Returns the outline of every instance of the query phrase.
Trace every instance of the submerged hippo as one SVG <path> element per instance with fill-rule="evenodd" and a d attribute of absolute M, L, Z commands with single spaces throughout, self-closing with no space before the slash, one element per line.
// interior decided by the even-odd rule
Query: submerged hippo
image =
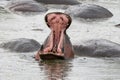
<path fill-rule="evenodd" d="M 38 60 L 40 59 L 39 55 L 42 54 L 47 54 L 51 52 L 55 55 L 60 56 L 62 56 L 66 59 L 73 58 L 74 56 L 74 52 L 72 46 L 72 45 L 67 34 L 66 35 L 66 30 L 67 30 L 71 23 L 72 22 L 71 17 L 66 14 L 59 12 L 52 12 L 54 13 L 49 13 L 45 16 L 45 20 L 48 26 L 51 30 L 51 33 L 50 34 L 45 41 L 42 47 L 38 52 L 35 57 L 37 61 Z"/>
<path fill-rule="evenodd" d="M 67 9 L 66 9 L 65 13 L 66 13 L 74 17 L 88 19 L 93 19 L 104 18 L 108 18 L 113 16 L 113 14 L 107 9 L 101 6 L 93 4 L 81 4 L 77 5 L 71 6 Z"/>
<path fill-rule="evenodd" d="M 82 56 L 97 57 L 120 57 L 120 44 L 113 42 L 109 40 L 103 39 L 94 39 L 90 40 L 86 40 L 80 43 L 81 44 L 74 45 L 74 48 L 76 55 Z"/>
<path fill-rule="evenodd" d="M 76 0 L 36 0 L 36 1 L 47 4 L 60 4 L 73 5 L 79 4 L 80 3 Z"/>
<path fill-rule="evenodd" d="M 37 40 L 24 38 L 18 38 L 20 39 L 16 39 L 5 43 L 0 44 L 0 48 L 9 49 L 10 51 L 17 52 L 31 52 L 35 51 L 39 49 L 39 47 L 40 47 L 42 46 L 38 43 L 40 42 L 35 41 Z"/>
<path fill-rule="evenodd" d="M 8 4 L 6 7 L 11 11 L 14 12 L 24 12 L 22 13 L 29 12 L 35 12 L 33 13 L 38 12 L 46 12 L 48 9 L 42 4 L 38 3 L 35 1 L 12 1 L 9 3 Z"/>
<path fill-rule="evenodd" d="M 114 26 L 119 27 L 120 25 L 120 24 L 117 24 Z"/>

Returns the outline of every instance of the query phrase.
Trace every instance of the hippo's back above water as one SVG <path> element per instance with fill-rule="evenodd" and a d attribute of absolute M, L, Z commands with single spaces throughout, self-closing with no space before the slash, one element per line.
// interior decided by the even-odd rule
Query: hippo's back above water
<path fill-rule="evenodd" d="M 99 57 L 120 57 L 120 44 L 115 43 L 111 41 L 103 39 L 99 39 L 101 40 L 91 40 L 85 41 L 79 45 L 75 45 L 74 47 L 75 51 L 76 54 L 80 56 L 84 56 Z"/>
<path fill-rule="evenodd" d="M 108 18 L 113 16 L 113 15 L 110 11 L 103 7 L 98 5 L 92 4 L 81 4 L 77 5 L 71 6 L 65 11 L 65 13 L 70 14 L 70 15 L 75 17 L 87 19 L 87 18 L 91 19 L 100 18 Z"/>
<path fill-rule="evenodd" d="M 38 12 L 46 12 L 48 10 L 47 7 L 46 7 L 42 4 L 38 3 L 35 1 L 12 1 L 8 3 L 6 7 L 11 11 L 15 13 L 18 12 L 35 12 L 33 13 Z"/>
<path fill-rule="evenodd" d="M 40 48 L 40 44 L 35 40 L 31 39 L 21 38 L 20 39 L 16 39 L 5 43 L 0 44 L 0 48 L 1 47 L 5 49 L 9 49 L 10 51 L 21 52 L 32 52 L 38 50 Z"/>
<path fill-rule="evenodd" d="M 47 4 L 62 4 L 73 5 L 78 4 L 80 3 L 76 0 L 36 0 L 36 1 Z"/>

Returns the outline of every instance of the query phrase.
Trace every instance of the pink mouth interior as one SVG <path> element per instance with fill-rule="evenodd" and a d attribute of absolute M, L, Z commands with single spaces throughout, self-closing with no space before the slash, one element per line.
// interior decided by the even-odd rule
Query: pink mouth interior
<path fill-rule="evenodd" d="M 48 24 L 50 29 L 51 29 L 52 34 L 51 34 L 52 36 L 52 40 L 50 40 L 54 42 L 49 46 L 52 46 L 52 52 L 60 52 L 58 51 L 57 50 L 59 46 L 60 45 L 64 45 L 62 44 L 63 38 L 62 40 L 63 35 L 61 34 L 64 34 L 68 26 L 67 27 L 69 19 L 65 16 L 67 15 L 61 14 L 49 14 L 47 19 L 48 21 L 47 25 Z"/>

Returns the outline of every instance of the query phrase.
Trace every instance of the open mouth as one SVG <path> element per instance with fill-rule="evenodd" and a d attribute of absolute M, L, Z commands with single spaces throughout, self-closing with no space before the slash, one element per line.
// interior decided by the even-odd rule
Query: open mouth
<path fill-rule="evenodd" d="M 58 53 L 56 54 L 59 55 L 63 55 L 64 51 L 64 37 L 66 33 L 66 31 L 69 26 L 71 22 L 71 18 L 67 15 L 63 13 L 58 12 L 55 12 L 47 14 L 45 18 L 46 20 L 46 22 L 48 26 L 51 30 L 51 34 L 49 36 L 48 41 L 46 45 L 43 50 L 43 52 L 47 53 L 48 52 Z"/>

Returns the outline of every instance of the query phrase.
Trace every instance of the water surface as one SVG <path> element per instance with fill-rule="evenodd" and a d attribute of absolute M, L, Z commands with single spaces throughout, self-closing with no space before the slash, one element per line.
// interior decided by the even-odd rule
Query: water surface
<path fill-rule="evenodd" d="M 80 57 L 76 56 L 73 60 L 53 61 L 40 62 L 35 61 L 33 57 L 36 52 L 26 53 L 21 53 L 11 52 L 8 50 L 0 49 L 0 80 L 120 80 L 120 58 L 98 58 L 84 57 Z M 71 26 L 67 32 L 70 37 L 73 44 L 78 44 L 78 42 L 81 42 L 85 40 L 92 39 L 107 39 L 117 43 L 120 43 L 120 30 L 119 28 L 114 26 L 115 25 L 119 23 L 120 23 L 120 15 L 119 17 L 120 11 L 119 0 L 80 0 L 80 2 L 87 3 L 92 3 L 100 5 L 110 10 L 114 15 L 113 17 L 108 19 L 103 20 L 93 20 L 95 21 L 87 20 L 75 20 L 73 17 L 73 22 Z M 50 32 L 49 27 L 48 29 L 44 21 L 44 13 L 39 15 L 29 16 L 18 15 L 13 13 L 7 12 L 4 9 L 0 8 L 0 43 L 1 43 L 12 40 L 12 39 L 23 38 L 31 38 L 36 40 L 41 43 L 43 43 L 45 39 L 48 35 Z M 3 0 L 1 1 L 0 2 L 0 6 L 4 6 L 7 2 Z M 53 11 L 61 11 L 63 12 L 65 10 L 52 9 L 47 12 L 47 13 Z M 33 29 L 40 29 L 39 31 L 35 30 Z"/>

